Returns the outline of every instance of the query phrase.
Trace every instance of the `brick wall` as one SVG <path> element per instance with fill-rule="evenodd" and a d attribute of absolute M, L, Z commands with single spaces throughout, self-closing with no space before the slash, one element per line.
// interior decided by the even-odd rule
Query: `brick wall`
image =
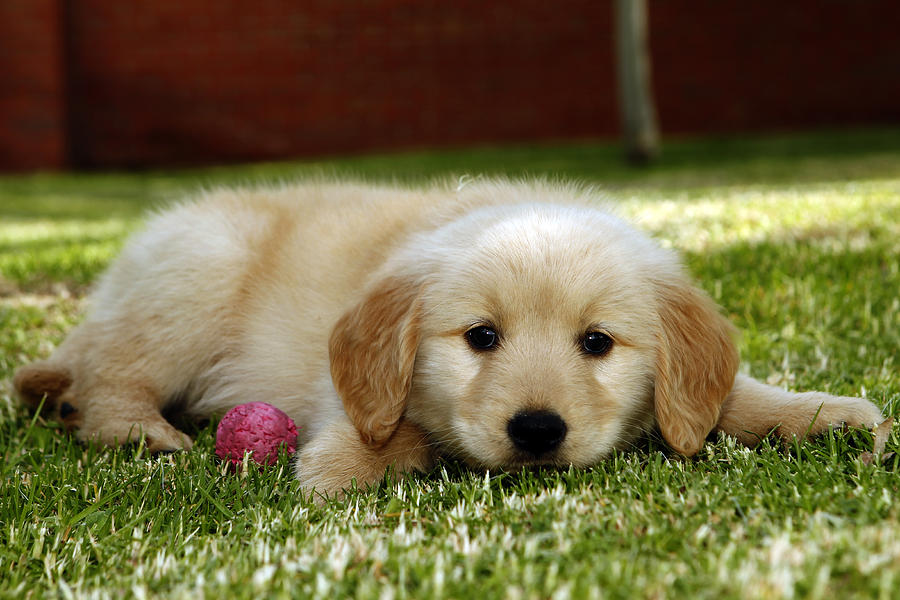
<path fill-rule="evenodd" d="M 124 9 L 125 4 L 100 0 L 80 0 L 74 20 L 80 85 L 77 115 L 90 134 L 82 136 L 82 159 L 89 164 L 117 164 L 214 159 L 234 160 L 479 141 L 598 135 L 611 132 L 609 114 L 614 114 L 608 10 L 593 0 L 573 2 L 570 12 L 561 12 L 553 3 L 539 0 L 486 3 L 482 0 L 386 0 L 363 2 L 257 0 L 249 12 L 244 2 L 215 0 L 158 0 L 139 11 Z"/>
<path fill-rule="evenodd" d="M 68 0 L 66 74 L 60 72 L 61 20 L 53 11 L 63 0 L 5 0 L 0 9 L 0 67 L 12 66 L 23 82 L 2 90 L 10 105 L 0 104 L 0 167 L 57 166 L 66 160 L 77 166 L 134 166 L 247 160 L 382 149 L 618 135 L 610 0 L 572 0 L 562 3 L 539 0 L 303 0 L 190 0 L 156 0 L 151 3 Z M 650 0 L 654 84 L 663 132 L 701 133 L 900 122 L 900 4 L 894 0 Z M 39 131 L 42 135 L 17 137 L 9 131 Z"/>
<path fill-rule="evenodd" d="M 66 165 L 65 101 L 64 97 L 65 79 L 62 63 L 64 39 L 62 35 L 60 0 L 3 0 L 0 4 L 0 169 L 56 168 Z"/>
<path fill-rule="evenodd" d="M 682 0 L 650 0 L 652 45 L 656 94 L 664 128 L 671 132 L 716 132 L 863 124 L 900 123 L 900 3 L 893 0 Z"/>

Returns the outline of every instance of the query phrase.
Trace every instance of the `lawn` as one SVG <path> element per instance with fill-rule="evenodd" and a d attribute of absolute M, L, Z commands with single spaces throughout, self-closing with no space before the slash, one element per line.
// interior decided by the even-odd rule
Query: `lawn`
<path fill-rule="evenodd" d="M 85 291 L 148 211 L 204 186 L 283 180 L 322 172 L 415 183 L 428 178 L 480 174 L 547 175 L 591 181 L 604 188 L 614 209 L 682 252 L 690 269 L 742 331 L 743 370 L 779 386 L 867 396 L 895 417 L 900 409 L 900 129 L 671 142 L 658 165 L 637 171 L 621 165 L 614 145 L 587 143 L 414 153 L 170 172 L 0 175 L 0 546 L 0 597 L 445 598 L 784 598 L 893 598 L 900 582 L 900 458 L 888 454 L 872 462 L 860 458 L 873 442 L 867 431 L 834 432 L 809 443 L 784 448 L 771 440 L 750 451 L 725 438 L 711 439 L 695 459 L 679 459 L 654 438 L 589 470 L 472 473 L 454 463 L 442 463 L 433 472 L 319 505 L 303 499 L 284 457 L 275 467 L 231 473 L 214 459 L 212 426 L 196 429 L 195 451 L 152 457 L 140 446 L 113 450 L 85 447 L 15 404 L 8 380 L 16 366 L 47 355 L 83 313 Z M 896 430 L 886 450 L 899 450 Z"/>

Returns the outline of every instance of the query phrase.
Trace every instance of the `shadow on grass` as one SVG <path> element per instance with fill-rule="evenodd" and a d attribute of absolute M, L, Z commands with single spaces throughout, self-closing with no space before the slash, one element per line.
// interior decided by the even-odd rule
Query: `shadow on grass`
<path fill-rule="evenodd" d="M 593 141 L 530 145 L 415 151 L 273 163 L 225 166 L 196 169 L 98 173 L 46 173 L 0 176 L 0 216 L 67 218 L 135 217 L 147 210 L 199 189 L 228 185 L 256 185 L 321 176 L 360 178 L 374 181 L 418 184 L 436 178 L 454 178 L 461 175 L 546 176 L 599 183 L 612 189 L 623 186 L 639 187 L 744 185 L 766 183 L 801 183 L 830 182 L 862 177 L 900 176 L 900 129 L 881 129 L 806 133 L 774 136 L 737 136 L 691 140 L 668 139 L 660 159 L 646 168 L 634 168 L 624 164 L 618 144 Z"/>
<path fill-rule="evenodd" d="M 104 245 L 120 242 L 125 234 L 117 234 L 86 236 L 80 236 L 73 234 L 62 234 L 49 239 L 45 238 L 11 242 L 7 241 L 0 241 L 0 254 L 16 251 L 25 253 L 38 251 L 48 253 L 60 253 L 77 248 Z"/>

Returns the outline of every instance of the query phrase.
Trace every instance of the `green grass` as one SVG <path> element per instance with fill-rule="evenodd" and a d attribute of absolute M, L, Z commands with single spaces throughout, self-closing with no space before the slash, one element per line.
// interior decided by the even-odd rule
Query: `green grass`
<path fill-rule="evenodd" d="M 462 173 L 548 174 L 584 179 L 608 188 L 612 206 L 682 252 L 691 270 L 742 330 L 743 368 L 758 378 L 794 388 L 866 395 L 896 417 L 900 412 L 900 130 L 671 142 L 661 163 L 647 170 L 622 167 L 615 147 L 598 144 L 459 150 L 172 172 L 0 176 L 0 522 L 0 597 L 141 597 L 464 598 L 469 596 L 524 598 L 666 598 L 894 597 L 900 581 L 900 467 L 896 456 L 869 465 L 859 457 L 872 443 L 866 432 L 839 432 L 784 450 L 772 441 L 750 451 L 726 439 L 713 439 L 695 459 L 679 459 L 653 440 L 588 470 L 476 474 L 446 462 L 431 473 L 318 506 L 303 499 L 284 459 L 274 468 L 232 474 L 213 458 L 213 429 L 201 427 L 191 453 L 152 457 L 139 447 L 110 450 L 84 447 L 11 401 L 8 378 L 16 366 L 45 355 L 80 318 L 84 291 L 140 222 L 140 215 L 200 186 L 286 179 L 322 171 L 410 181 Z M 899 449 L 895 430 L 887 450 Z"/>

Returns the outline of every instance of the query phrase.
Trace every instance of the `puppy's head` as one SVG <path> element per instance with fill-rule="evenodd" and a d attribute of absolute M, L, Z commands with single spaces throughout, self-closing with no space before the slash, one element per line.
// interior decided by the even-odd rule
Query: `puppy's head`
<path fill-rule="evenodd" d="M 694 454 L 716 423 L 720 407 L 732 383 L 738 362 L 730 328 L 710 299 L 687 282 L 676 259 L 626 224 L 600 211 L 546 205 L 482 208 L 416 241 L 389 266 L 389 273 L 336 326 L 331 343 L 333 380 L 364 440 L 376 444 L 387 440 L 402 415 L 429 431 L 448 451 L 483 467 L 513 467 L 526 464 L 589 465 L 657 423 L 669 444 L 682 454 Z"/>

